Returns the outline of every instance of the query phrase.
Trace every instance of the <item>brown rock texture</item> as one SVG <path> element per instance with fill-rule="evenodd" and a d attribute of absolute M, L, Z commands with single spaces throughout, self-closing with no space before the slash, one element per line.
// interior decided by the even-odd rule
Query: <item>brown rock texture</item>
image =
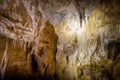
<path fill-rule="evenodd" d="M 0 80 L 120 80 L 119 74 L 120 72 L 120 14 L 120 0 L 0 0 Z"/>

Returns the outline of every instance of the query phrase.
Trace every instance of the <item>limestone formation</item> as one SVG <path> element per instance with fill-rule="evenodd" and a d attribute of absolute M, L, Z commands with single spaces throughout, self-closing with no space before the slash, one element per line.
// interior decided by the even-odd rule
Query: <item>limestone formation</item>
<path fill-rule="evenodd" d="M 120 0 L 0 0 L 0 80 L 118 80 L 120 79 L 119 75 L 120 71 L 120 13 Z"/>

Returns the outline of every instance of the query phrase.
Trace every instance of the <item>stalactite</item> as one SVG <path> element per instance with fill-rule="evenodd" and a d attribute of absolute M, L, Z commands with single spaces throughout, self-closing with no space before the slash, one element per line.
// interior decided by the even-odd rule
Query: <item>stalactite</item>
<path fill-rule="evenodd" d="M 23 41 L 21 39 L 19 42 L 19 47 L 22 48 L 23 46 Z"/>
<path fill-rule="evenodd" d="M 24 51 L 26 51 L 27 43 L 28 42 L 24 42 L 23 46 L 24 44 Z"/>
<path fill-rule="evenodd" d="M 85 8 L 83 6 L 82 11 L 82 15 L 83 19 L 82 17 L 83 22 L 82 23 L 82 27 L 86 26 L 85 25 Z"/>
<path fill-rule="evenodd" d="M 15 50 L 15 40 L 12 40 L 13 47 Z"/>
<path fill-rule="evenodd" d="M 4 78 L 5 73 L 8 62 L 8 45 L 6 41 L 6 48 L 3 54 L 2 60 L 0 66 L 0 71 L 1 75 L 0 76 L 1 76 L 1 80 L 5 79 Z"/>
<path fill-rule="evenodd" d="M 26 42 L 26 47 L 28 48 L 32 48 L 32 46 L 30 42 Z M 31 52 L 31 49 L 30 50 Z"/>

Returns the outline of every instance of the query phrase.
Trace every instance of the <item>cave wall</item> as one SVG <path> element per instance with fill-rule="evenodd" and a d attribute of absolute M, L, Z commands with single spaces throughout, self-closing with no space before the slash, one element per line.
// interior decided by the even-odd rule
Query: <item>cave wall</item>
<path fill-rule="evenodd" d="M 25 0 L 0 0 L 0 64 L 0 76 L 2 80 L 9 80 L 13 79 L 17 80 L 26 79 L 34 80 L 38 79 L 43 80 L 119 80 L 120 66 L 119 62 L 120 60 L 120 39 L 120 0 L 85 0 L 87 1 L 81 0 L 65 0 L 29 0 L 31 1 Z"/>

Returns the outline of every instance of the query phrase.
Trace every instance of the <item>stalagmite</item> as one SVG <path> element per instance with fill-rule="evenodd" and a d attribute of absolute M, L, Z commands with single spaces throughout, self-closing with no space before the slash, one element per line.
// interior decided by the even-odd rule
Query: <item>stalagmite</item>
<path fill-rule="evenodd" d="M 1 80 L 5 79 L 4 78 L 5 73 L 8 62 L 8 43 L 6 41 L 6 48 L 3 54 L 2 60 L 0 66 L 0 72 Z"/>

